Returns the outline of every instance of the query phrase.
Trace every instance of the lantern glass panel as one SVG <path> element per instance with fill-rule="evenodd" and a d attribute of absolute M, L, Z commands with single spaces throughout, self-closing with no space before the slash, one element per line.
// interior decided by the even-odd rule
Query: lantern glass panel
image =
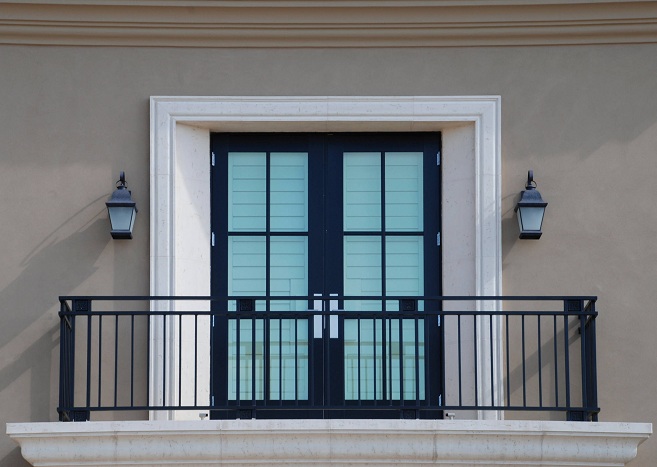
<path fill-rule="evenodd" d="M 134 220 L 134 207 L 127 207 L 116 206 L 108 208 L 111 225 L 113 231 L 122 231 L 131 232 Z"/>
<path fill-rule="evenodd" d="M 519 227 L 521 231 L 530 231 L 539 232 L 541 229 L 543 217 L 545 209 L 544 207 L 519 207 L 518 212 L 518 217 Z"/>

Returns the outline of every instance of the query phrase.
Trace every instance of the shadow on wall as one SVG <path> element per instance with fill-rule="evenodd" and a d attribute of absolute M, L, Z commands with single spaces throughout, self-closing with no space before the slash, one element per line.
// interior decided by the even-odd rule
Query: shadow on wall
<path fill-rule="evenodd" d="M 3 411 L 3 422 L 44 421 L 54 417 L 50 404 L 58 395 L 50 393 L 57 386 L 52 384 L 52 362 L 58 359 L 53 353 L 58 347 L 59 335 L 58 296 L 69 292 L 93 275 L 96 270 L 95 264 L 109 241 L 106 219 L 97 219 L 85 228 L 59 241 L 53 240 L 28 259 L 23 272 L 0 293 L 0 301 L 3 311 L 3 319 L 0 328 L 0 354 L 4 355 L 0 362 L 0 395 L 15 402 L 15 407 Z M 0 467 L 21 465 L 20 450 L 14 449 L 0 461 Z M 20 392 L 21 384 L 12 389 L 12 385 L 25 375 L 29 376 L 29 393 Z M 7 452 L 14 443 L 5 436 L 0 445 L 0 452 Z"/>
<path fill-rule="evenodd" d="M 517 241 L 519 240 L 519 229 L 516 214 L 513 210 L 519 199 L 520 188 L 517 193 L 505 196 L 502 201 L 503 206 L 507 206 L 510 201 L 513 207 L 502 213 L 501 231 L 502 229 L 502 260 L 505 261 L 508 255 Z"/>
<path fill-rule="evenodd" d="M 581 338 L 579 332 L 579 321 L 573 317 L 569 319 L 567 332 L 568 340 L 567 344 L 563 341 L 566 337 L 566 329 L 561 318 L 553 320 L 549 317 L 529 317 L 525 319 L 527 332 L 531 333 L 536 332 L 539 318 L 543 329 L 541 343 L 529 341 L 526 350 L 526 357 L 518 362 L 522 341 L 519 336 L 521 329 L 516 326 L 509 328 L 510 338 L 509 353 L 513 355 L 511 367 L 503 381 L 505 397 L 509 397 L 513 405 L 522 405 L 523 392 L 526 391 L 527 405 L 557 406 L 566 407 L 566 393 L 569 392 L 574 407 L 582 404 L 581 395 Z M 564 411 L 544 412 L 548 420 L 565 421 L 567 416 Z M 569 347 L 569 367 L 568 371 L 570 380 L 569 391 L 566 385 L 566 362 L 564 345 Z M 507 414 L 507 418 L 512 419 L 518 416 L 512 412 Z M 554 312 L 563 302 L 555 302 Z M 532 413 L 532 419 L 536 419 L 536 413 Z M 541 401 L 537 396 L 542 393 Z"/>
<path fill-rule="evenodd" d="M 31 465 L 23 459 L 20 448 L 16 448 L 11 451 L 11 453 L 0 460 L 0 467 L 28 467 Z"/>

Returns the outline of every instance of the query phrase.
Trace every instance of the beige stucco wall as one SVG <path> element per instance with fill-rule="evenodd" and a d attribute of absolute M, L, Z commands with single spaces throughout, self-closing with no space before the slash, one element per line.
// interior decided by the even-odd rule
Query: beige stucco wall
<path fill-rule="evenodd" d="M 598 367 L 601 420 L 657 422 L 657 405 L 654 401 L 657 315 L 652 306 L 657 274 L 657 206 L 654 202 L 657 167 L 657 45 L 602 45 L 594 46 L 412 49 L 248 49 L 98 48 L 3 46 L 0 50 L 0 160 L 2 264 L 0 271 L 0 423 L 56 420 L 58 377 L 58 341 L 57 296 L 65 294 L 148 294 L 149 284 L 148 180 L 149 168 L 149 97 L 153 95 L 502 95 L 503 290 L 505 294 L 599 294 Z M 529 168 L 533 168 L 542 194 L 549 203 L 541 241 L 519 241 L 512 209 Z M 132 242 L 115 242 L 109 235 L 104 203 L 120 170 L 124 170 L 140 210 Z M 0 437 L 0 467 L 24 465 L 17 447 L 4 435 Z M 657 440 L 644 442 L 633 466 L 651 465 L 657 454 Z"/>

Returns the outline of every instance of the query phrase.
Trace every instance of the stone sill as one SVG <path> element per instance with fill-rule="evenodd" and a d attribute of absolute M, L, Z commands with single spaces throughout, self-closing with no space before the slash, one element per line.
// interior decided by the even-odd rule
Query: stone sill
<path fill-rule="evenodd" d="M 228 465 L 373 465 L 423 465 L 488 466 L 511 465 L 536 466 L 623 466 L 636 456 L 638 445 L 652 434 L 652 425 L 648 423 L 609 423 L 526 421 L 422 420 L 249 420 L 207 421 L 52 422 L 7 424 L 7 432 L 21 447 L 23 456 L 35 466 L 141 466 L 184 465 L 205 466 Z"/>

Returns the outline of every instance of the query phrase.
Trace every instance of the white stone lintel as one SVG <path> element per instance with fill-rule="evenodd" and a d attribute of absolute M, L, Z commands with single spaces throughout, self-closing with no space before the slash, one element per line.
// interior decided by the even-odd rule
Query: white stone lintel
<path fill-rule="evenodd" d="M 638 445 L 650 436 L 653 425 L 646 423 L 450 420 L 209 420 L 203 421 L 153 421 L 9 423 L 6 431 L 21 447 L 23 456 L 35 466 L 140 466 L 183 465 L 206 466 L 229 465 L 399 465 L 456 465 L 496 466 L 503 465 L 543 466 L 623 466 L 635 457 Z"/>

